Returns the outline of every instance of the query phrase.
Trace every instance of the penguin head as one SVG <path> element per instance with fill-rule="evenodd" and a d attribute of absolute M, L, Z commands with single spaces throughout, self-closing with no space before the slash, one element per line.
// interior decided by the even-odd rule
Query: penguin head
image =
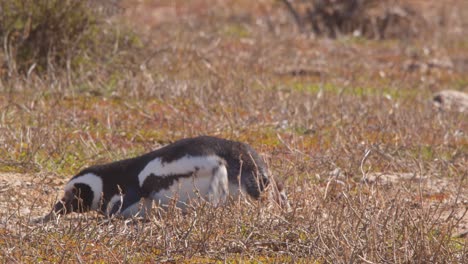
<path fill-rule="evenodd" d="M 98 210 L 103 190 L 103 183 L 101 177 L 91 173 L 82 175 L 76 176 L 69 181 L 65 187 L 65 191 L 64 195 L 60 201 L 55 204 L 53 211 L 56 214 L 64 215 L 72 212 L 83 213 L 92 210 Z"/>
<path fill-rule="evenodd" d="M 72 187 L 65 191 L 65 193 L 61 200 L 54 205 L 53 211 L 57 214 L 65 215 L 72 212 L 83 213 L 88 211 L 92 209 L 92 203 L 95 195 L 91 187 L 84 183 L 75 183 Z"/>

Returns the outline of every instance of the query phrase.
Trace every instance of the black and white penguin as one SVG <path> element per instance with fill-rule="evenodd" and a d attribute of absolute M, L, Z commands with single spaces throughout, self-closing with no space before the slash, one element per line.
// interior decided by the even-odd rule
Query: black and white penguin
<path fill-rule="evenodd" d="M 92 210 L 111 216 L 117 215 L 126 218 L 134 216 L 144 216 L 148 213 L 154 201 L 163 206 L 176 199 L 176 205 L 183 209 L 191 199 L 198 198 L 205 199 L 215 205 L 220 205 L 227 201 L 228 197 L 236 197 L 242 192 L 257 200 L 269 185 L 273 185 L 280 203 L 287 203 L 286 197 L 284 193 L 269 176 L 267 166 L 254 149 L 244 143 L 208 136 L 202 136 L 193 138 L 182 139 L 152 152 L 133 158 L 102 165 L 93 166 L 83 170 L 71 179 L 64 188 L 65 193 L 61 201 L 57 202 L 51 213 L 42 219 L 47 221 L 57 214 L 63 215 L 73 212 L 83 213 Z"/>

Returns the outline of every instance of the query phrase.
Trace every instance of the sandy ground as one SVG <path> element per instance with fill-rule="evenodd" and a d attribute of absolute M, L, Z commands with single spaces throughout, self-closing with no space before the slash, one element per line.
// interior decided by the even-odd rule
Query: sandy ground
<path fill-rule="evenodd" d="M 67 180 L 65 179 L 39 173 L 35 174 L 5 173 L 0 173 L 0 215 L 4 217 L 38 217 L 46 214 L 61 193 L 61 189 Z"/>

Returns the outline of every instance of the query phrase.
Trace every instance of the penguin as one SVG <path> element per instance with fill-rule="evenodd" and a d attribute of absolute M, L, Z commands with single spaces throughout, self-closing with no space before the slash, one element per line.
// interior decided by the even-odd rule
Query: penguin
<path fill-rule="evenodd" d="M 154 202 L 163 207 L 175 201 L 177 206 L 184 211 L 192 199 L 203 199 L 216 206 L 225 204 L 230 197 L 235 198 L 244 193 L 257 201 L 267 187 L 272 185 L 279 195 L 277 200 L 280 204 L 287 204 L 287 198 L 282 186 L 271 179 L 266 164 L 252 147 L 245 143 L 209 136 L 200 136 L 192 138 L 185 138 L 143 155 L 102 165 L 97 165 L 86 168 L 70 179 L 64 188 L 64 194 L 61 200 L 57 202 L 49 214 L 43 217 L 43 221 L 48 221 L 57 215 L 65 215 L 73 212 L 80 213 L 91 211 L 96 211 L 108 217 L 119 217 L 128 218 L 137 216 L 144 217 L 148 215 Z"/>

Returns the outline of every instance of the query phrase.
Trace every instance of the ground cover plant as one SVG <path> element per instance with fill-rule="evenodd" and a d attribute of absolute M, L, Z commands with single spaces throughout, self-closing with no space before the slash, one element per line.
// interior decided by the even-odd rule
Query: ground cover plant
<path fill-rule="evenodd" d="M 293 15 L 282 1 L 132 1 L 45 1 L 44 9 L 54 13 L 80 11 L 58 35 L 45 31 L 56 41 L 36 51 L 31 29 L 54 28 L 60 16 L 43 16 L 36 20 L 29 0 L 1 2 L 0 35 L 2 39 L 0 80 L 0 261 L 5 262 L 174 262 L 200 263 L 227 262 L 267 263 L 271 262 L 326 263 L 466 263 L 468 259 L 467 237 L 468 227 L 468 121 L 466 112 L 436 107 L 433 102 L 433 94 L 446 89 L 468 92 L 468 5 L 463 1 L 396 1 L 409 4 L 423 22 L 415 33 L 381 38 L 344 32 L 334 38 L 299 29 Z M 203 204 L 196 205 L 185 215 L 175 208 L 157 212 L 150 221 L 109 221 L 96 214 L 71 215 L 46 224 L 32 224 L 30 220 L 47 213 L 60 196 L 62 187 L 71 176 L 89 165 L 135 156 L 182 138 L 202 134 L 214 135 L 247 142 L 261 153 L 278 180 L 284 182 L 289 195 L 291 210 L 283 210 L 271 202 L 235 201 L 231 206 L 215 209 Z M 73 46 L 69 34 L 82 36 Z M 75 21 L 82 22 L 77 34 Z"/>

